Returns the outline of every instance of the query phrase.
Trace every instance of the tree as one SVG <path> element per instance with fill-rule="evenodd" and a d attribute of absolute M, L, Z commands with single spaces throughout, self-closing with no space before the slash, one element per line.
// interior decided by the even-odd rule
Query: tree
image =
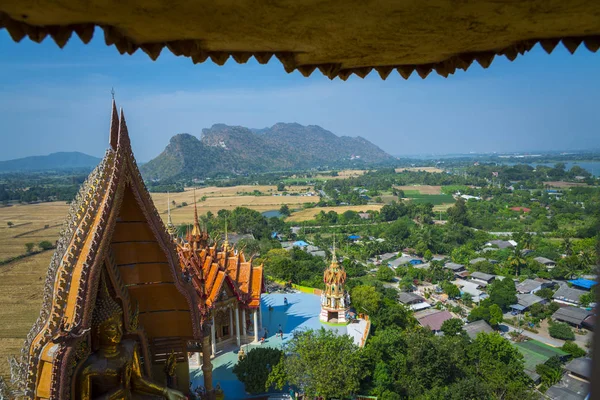
<path fill-rule="evenodd" d="M 38 245 L 38 247 L 42 250 L 48 250 L 53 248 L 54 247 L 52 243 L 48 241 L 41 241 Z"/>
<path fill-rule="evenodd" d="M 263 393 L 269 389 L 266 386 L 267 380 L 273 367 L 279 363 L 283 356 L 283 352 L 279 349 L 267 348 L 256 348 L 249 351 L 247 355 L 234 366 L 232 371 L 244 385 L 247 392 L 253 394 Z"/>
<path fill-rule="evenodd" d="M 472 305 L 473 297 L 470 293 L 466 292 L 464 292 L 461 297 L 461 298 L 465 305 L 469 306 L 470 307 Z"/>
<path fill-rule="evenodd" d="M 463 198 L 459 197 L 456 201 L 455 205 L 447 209 L 448 221 L 452 224 L 456 224 L 460 225 L 469 226 L 469 221 L 467 211 L 466 203 Z"/>
<path fill-rule="evenodd" d="M 489 321 L 490 325 L 495 326 L 496 326 L 503 322 L 503 315 L 502 310 L 498 305 L 494 304 L 492 304 L 489 308 L 489 316 L 490 314 Z"/>
<path fill-rule="evenodd" d="M 449 282 L 444 282 L 442 285 L 443 292 L 446 293 L 450 299 L 452 299 L 460 297 L 460 292 L 459 288 L 455 285 Z"/>
<path fill-rule="evenodd" d="M 590 291 L 585 293 L 584 294 L 580 296 L 580 305 L 583 307 L 588 307 L 591 303 L 596 301 L 595 288 L 596 287 L 592 287 Z"/>
<path fill-rule="evenodd" d="M 453 318 L 443 322 L 441 329 L 445 336 L 455 336 L 465 332 L 463 328 L 462 329 L 463 324 L 462 320 L 457 318 Z"/>
<path fill-rule="evenodd" d="M 14 226 L 14 223 L 10 221 L 8 221 L 7 224 L 8 228 L 12 228 L 10 227 Z"/>
<path fill-rule="evenodd" d="M 548 330 L 551 337 L 564 340 L 574 340 L 575 336 L 571 328 L 568 324 L 564 323 L 554 322 L 556 323 L 551 324 Z"/>
<path fill-rule="evenodd" d="M 25 243 L 26 252 L 28 253 L 32 253 L 34 249 L 35 245 L 35 243 L 28 242 L 30 243 Z"/>
<path fill-rule="evenodd" d="M 376 278 L 381 281 L 387 282 L 391 282 L 393 279 L 395 275 L 393 270 L 389 267 L 384 265 L 381 265 L 378 269 L 376 274 Z"/>
<path fill-rule="evenodd" d="M 554 293 L 554 290 L 550 288 L 545 288 L 538 290 L 535 294 L 538 296 L 547 300 L 551 300 Z"/>
<path fill-rule="evenodd" d="M 521 267 L 522 267 L 527 264 L 527 260 L 525 260 L 525 259 L 522 254 L 523 254 L 520 246 L 515 246 L 517 247 L 513 247 L 513 250 L 511 255 L 510 255 L 508 259 L 510 267 L 514 268 L 515 274 L 518 277 L 520 273 Z"/>
<path fill-rule="evenodd" d="M 431 262 L 433 258 L 433 254 L 432 254 L 431 250 L 428 249 L 424 252 L 424 256 L 423 256 L 426 262 Z"/>
<path fill-rule="evenodd" d="M 516 290 L 515 284 L 513 280 L 508 278 L 501 280 L 497 279 L 490 285 L 488 291 L 490 296 L 489 299 L 490 303 L 498 305 L 502 310 L 507 310 L 510 305 L 517 303 Z"/>
<path fill-rule="evenodd" d="M 291 211 L 288 205 L 286 204 L 285 204 L 281 206 L 279 210 L 279 213 L 285 216 L 289 216 L 291 215 Z"/>
<path fill-rule="evenodd" d="M 575 343 L 572 341 L 566 341 L 561 348 L 564 351 L 570 354 L 572 358 L 576 358 L 585 356 L 586 355 L 586 351 L 580 347 Z"/>
<path fill-rule="evenodd" d="M 308 398 L 319 396 L 326 398 L 346 398 L 357 392 L 360 387 L 360 380 L 367 374 L 362 365 L 359 349 L 354 343 L 352 338 L 346 335 L 338 335 L 332 331 L 321 328 L 317 331 L 309 330 L 295 334 L 287 345 L 287 355 L 283 361 L 283 368 L 287 382 L 292 386 L 301 389 Z M 281 374 L 278 367 L 276 373 Z M 282 382 L 281 378 L 276 380 Z"/>
<path fill-rule="evenodd" d="M 279 182 L 281 183 L 278 183 L 277 187 L 277 191 L 283 192 L 284 190 L 285 192 L 285 184 L 283 182 Z"/>
<path fill-rule="evenodd" d="M 368 314 L 373 314 L 378 311 L 381 300 L 381 294 L 372 286 L 361 285 L 354 287 L 351 291 L 351 301 L 353 306 L 361 313 L 365 312 Z"/>
<path fill-rule="evenodd" d="M 528 392 L 528 379 L 524 373 L 524 365 L 523 356 L 516 347 L 495 332 L 489 334 L 479 333 L 474 341 L 469 358 L 473 366 L 477 370 L 480 377 L 486 384 L 488 388 L 494 392 L 493 398 L 502 399 L 523 399 Z"/>

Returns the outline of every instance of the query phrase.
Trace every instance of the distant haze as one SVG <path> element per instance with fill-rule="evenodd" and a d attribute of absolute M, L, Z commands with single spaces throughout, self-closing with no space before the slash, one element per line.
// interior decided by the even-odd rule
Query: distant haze
<path fill-rule="evenodd" d="M 2 141 L 0 160 L 65 151 L 77 151 L 100 157 L 108 146 L 111 88 L 115 88 L 118 105 L 124 107 L 136 157 L 141 161 L 149 161 L 160 153 L 173 135 L 184 132 L 200 137 L 202 130 L 218 123 L 259 128 L 270 127 L 279 121 L 321 126 L 339 136 L 362 136 L 389 153 L 398 155 L 483 152 L 570 150 L 600 148 L 600 113 L 596 110 L 600 100 L 600 58 L 581 46 L 574 56 L 561 47 L 549 56 L 538 47 L 511 63 L 498 56 L 486 71 L 475 63 L 465 72 L 459 71 L 446 79 L 433 74 L 423 81 L 415 74 L 406 82 L 396 72 L 383 82 L 375 72 L 363 80 L 355 76 L 344 82 L 338 79 L 331 81 L 317 73 L 306 79 L 297 72 L 287 74 L 275 58 L 266 66 L 252 60 L 241 66 L 230 60 L 222 68 L 210 62 L 195 65 L 188 59 L 174 57 L 167 51 L 154 63 L 140 50 L 132 56 L 121 56 L 112 48 L 105 46 L 101 31 L 97 31 L 91 44 L 85 46 L 74 36 L 62 51 L 49 39 L 38 45 L 26 39 L 16 45 L 4 30 L 0 32 L 0 133 Z"/>

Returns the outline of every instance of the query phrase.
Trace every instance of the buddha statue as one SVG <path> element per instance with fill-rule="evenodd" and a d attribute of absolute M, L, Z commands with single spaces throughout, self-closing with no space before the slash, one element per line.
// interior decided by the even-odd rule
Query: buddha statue
<path fill-rule="evenodd" d="M 155 383 L 144 377 L 141 367 L 139 354 L 136 341 L 127 339 L 123 340 L 123 312 L 120 306 L 110 295 L 104 279 L 101 279 L 101 284 L 92 318 L 92 334 L 98 349 L 86 359 L 78 369 L 75 398 L 84 400 L 93 399 L 135 399 L 162 398 L 171 400 L 186 399 L 184 395 L 178 391 Z"/>

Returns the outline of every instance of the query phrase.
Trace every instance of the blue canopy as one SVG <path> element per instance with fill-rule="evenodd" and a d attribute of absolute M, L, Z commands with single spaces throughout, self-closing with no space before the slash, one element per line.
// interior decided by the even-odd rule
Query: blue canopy
<path fill-rule="evenodd" d="M 423 264 L 422 260 L 418 259 L 412 259 L 408 262 L 412 265 L 416 265 Z"/>
<path fill-rule="evenodd" d="M 297 241 L 293 243 L 293 246 L 298 247 L 305 247 L 309 245 L 309 244 L 304 241 L 300 240 L 301 241 Z"/>
<path fill-rule="evenodd" d="M 597 284 L 597 282 L 592 280 L 584 279 L 575 279 L 577 280 L 573 280 L 567 281 L 570 283 L 575 286 L 587 289 L 589 290 L 590 289 Z"/>
<path fill-rule="evenodd" d="M 361 238 L 360 236 L 356 235 L 352 235 L 348 236 L 348 239 L 352 240 L 356 240 Z"/>

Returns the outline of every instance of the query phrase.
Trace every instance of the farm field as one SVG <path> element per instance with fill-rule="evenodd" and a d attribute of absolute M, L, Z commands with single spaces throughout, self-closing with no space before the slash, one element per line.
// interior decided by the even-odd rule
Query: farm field
<path fill-rule="evenodd" d="M 42 241 L 49 241 L 53 243 L 57 240 L 63 224 L 67 217 L 69 206 L 64 202 L 53 202 L 49 203 L 18 205 L 0 208 L 0 261 L 12 257 L 20 255 L 25 253 L 25 244 L 30 242 L 37 244 Z M 15 224 L 9 229 L 8 222 Z M 48 228 L 44 228 L 47 224 Z"/>
<path fill-rule="evenodd" d="M 318 207 L 307 209 L 292 213 L 292 215 L 286 219 L 286 221 L 295 222 L 300 222 L 305 221 L 314 220 L 315 216 L 316 215 L 323 211 L 326 213 L 330 211 L 334 211 L 341 214 L 347 211 L 365 212 L 369 210 L 379 211 L 383 205 L 376 204 L 372 205 L 347 206 L 329 207 Z"/>
<path fill-rule="evenodd" d="M 571 182 L 557 181 L 547 181 L 549 182 L 544 182 L 544 186 L 545 185 L 552 188 L 562 188 L 560 189 L 575 187 L 584 187 L 588 185 L 584 183 Z"/>
<path fill-rule="evenodd" d="M 442 186 L 426 185 L 406 185 L 404 186 L 395 186 L 393 187 L 399 190 L 403 190 L 406 194 L 413 193 L 417 193 L 425 195 L 437 195 L 442 194 Z"/>
<path fill-rule="evenodd" d="M 421 171 L 433 173 L 440 173 L 444 172 L 444 170 L 436 167 L 410 167 L 408 168 L 397 168 L 394 170 L 398 173 L 399 172 L 409 171 L 416 172 Z"/>
<path fill-rule="evenodd" d="M 210 212 L 215 213 L 222 209 L 232 210 L 237 207 L 246 207 L 261 212 L 279 209 L 284 203 L 296 209 L 305 203 L 315 203 L 319 201 L 319 196 L 272 196 L 278 193 L 275 186 L 258 186 L 246 185 L 248 186 L 224 187 L 226 188 L 212 187 L 196 189 L 197 208 L 200 215 Z M 174 200 L 176 205 L 171 204 L 171 214 L 174 225 L 193 221 L 194 209 L 193 205 L 194 191 L 190 189 L 183 192 L 170 194 L 162 193 L 151 193 L 152 197 L 159 213 L 165 222 L 167 218 L 167 203 Z M 286 187 L 287 193 L 304 193 L 312 188 L 299 186 Z M 241 195 L 243 193 L 250 193 L 255 190 L 272 195 L 263 196 Z M 182 207 L 176 207 L 185 201 L 189 205 Z M 207 196 L 205 201 L 200 201 L 203 196 Z"/>
<path fill-rule="evenodd" d="M 406 198 L 412 202 L 417 204 L 430 203 L 434 205 L 451 204 L 455 202 L 454 198 L 450 195 L 442 194 L 437 195 L 421 194 L 405 194 Z"/>
<path fill-rule="evenodd" d="M 25 338 L 38 316 L 42 302 L 43 286 L 47 270 L 53 251 L 49 250 L 32 256 L 0 267 L 0 305 L 0 321 L 4 321 L 0 326 L 0 375 L 5 379 L 9 378 L 9 366 L 7 360 L 8 356 L 19 354 Z"/>

